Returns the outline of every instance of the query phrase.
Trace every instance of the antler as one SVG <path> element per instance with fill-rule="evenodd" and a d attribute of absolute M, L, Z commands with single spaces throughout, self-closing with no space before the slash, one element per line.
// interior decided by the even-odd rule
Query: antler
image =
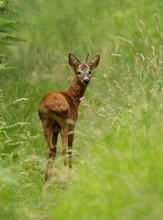
<path fill-rule="evenodd" d="M 74 56 L 80 64 L 81 62 L 79 59 L 79 57 L 78 59 L 74 53 Z"/>
<path fill-rule="evenodd" d="M 85 62 L 86 64 L 89 56 L 89 53 L 88 52 L 85 60 Z"/>

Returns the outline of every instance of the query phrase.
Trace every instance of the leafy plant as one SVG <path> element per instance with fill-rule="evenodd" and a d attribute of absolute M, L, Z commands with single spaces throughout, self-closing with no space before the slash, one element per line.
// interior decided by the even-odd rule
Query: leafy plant
<path fill-rule="evenodd" d="M 106 0 L 101 1 L 89 0 L 77 1 L 73 0 L 61 1 L 47 0 L 45 5 L 42 0 L 33 1 L 17 0 L 8 2 L 18 6 L 24 10 L 12 8 L 25 15 L 26 19 L 46 28 L 26 33 L 25 37 L 28 41 L 22 46 L 18 42 L 13 47 L 9 44 L 9 51 L 13 61 L 19 68 L 5 70 L 5 74 L 0 76 L 0 154 L 0 219 L 22 220 L 35 219 L 41 220 L 50 219 L 77 219 L 81 220 L 88 219 L 93 220 L 99 219 L 103 220 L 111 219 L 132 220 L 143 219 L 162 219 L 163 190 L 162 185 L 163 150 L 162 146 L 163 140 L 163 79 L 162 75 L 163 63 L 162 41 L 163 31 L 163 1 L 153 1 L 149 0 L 139 1 L 122 0 L 124 1 Z M 44 172 L 46 165 L 47 149 L 37 111 L 38 103 L 45 92 L 62 90 L 68 86 L 73 76 L 67 62 L 67 53 L 74 52 L 79 58 L 84 59 L 87 51 L 92 55 L 98 53 L 102 56 L 99 67 L 92 75 L 92 82 L 89 86 L 80 106 L 73 152 L 74 167 L 71 171 L 62 168 L 63 162 L 60 137 L 59 140 L 52 179 L 46 185 L 43 181 Z M 27 4 L 32 7 L 37 6 L 39 13 L 28 14 Z M 11 28 L 13 35 L 21 39 L 21 32 Z M 25 17 L 15 15 L 21 19 Z M 3 54 L 5 60 L 6 49 Z"/>
<path fill-rule="evenodd" d="M 8 47 L 17 43 L 26 41 L 23 35 L 24 30 L 27 30 L 32 29 L 36 27 L 35 25 L 31 23 L 26 21 L 26 18 L 25 18 L 27 14 L 31 13 L 31 11 L 28 7 L 28 4 L 24 4 L 26 5 L 24 7 L 22 3 L 29 3 L 29 1 L 23 0 L 18 1 L 14 0 L 9 1 L 7 0 L 2 0 L 4 1 L 0 1 L 0 47 L 1 51 L 0 58 L 0 70 L 4 70 L 10 67 L 8 65 L 6 62 L 6 54 L 5 52 Z"/>

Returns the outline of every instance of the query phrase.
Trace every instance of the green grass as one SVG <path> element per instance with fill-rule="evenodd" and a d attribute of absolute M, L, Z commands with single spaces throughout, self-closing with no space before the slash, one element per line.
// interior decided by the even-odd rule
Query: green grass
<path fill-rule="evenodd" d="M 22 220 L 74 219 L 85 220 L 90 219 L 147 220 L 162 219 L 163 189 L 162 185 L 163 149 L 162 145 L 163 141 L 163 79 L 162 75 L 163 65 L 163 55 L 162 51 L 163 33 L 162 25 L 163 13 L 163 3 L 159 1 L 106 1 L 84 0 L 80 2 L 71 0 L 54 2 L 49 0 L 44 3 L 40 1 L 36 2 L 37 13 L 29 14 L 27 21 L 36 23 L 36 28 L 23 34 L 27 42 L 9 48 L 8 61 L 18 68 L 1 70 L 0 81 L 0 194 L 0 219 Z M 76 133 L 73 152 L 74 156 L 73 161 L 74 167 L 72 171 L 63 168 L 63 162 L 61 144 L 60 139 L 58 145 L 58 153 L 54 165 L 54 176 L 46 185 L 43 179 L 47 155 L 47 147 L 43 136 L 41 124 L 37 114 L 37 108 L 42 96 L 47 92 L 62 90 L 68 87 L 73 77 L 73 73 L 67 62 L 67 56 L 71 52 L 84 60 L 88 51 L 91 57 L 99 53 L 101 57 L 100 65 L 92 74 L 93 79 L 85 94 L 85 98 L 82 102 L 79 109 L 79 119 L 76 126 Z"/>

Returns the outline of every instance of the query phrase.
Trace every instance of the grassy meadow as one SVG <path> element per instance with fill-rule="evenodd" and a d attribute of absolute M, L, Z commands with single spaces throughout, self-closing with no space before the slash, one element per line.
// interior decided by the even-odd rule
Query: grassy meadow
<path fill-rule="evenodd" d="M 4 51 L 7 55 L 7 62 L 12 67 L 0 71 L 0 219 L 5 220 L 70 220 L 74 219 L 83 220 L 157 220 L 162 220 L 163 200 L 163 73 L 163 1 L 141 0 L 136 1 L 126 0 L 120 1 L 106 0 L 100 1 L 90 0 L 74 1 L 76 0 L 46 1 L 37 0 L 28 2 L 23 1 L 19 3 L 26 8 L 25 18 L 31 25 L 20 33 L 26 41 L 6 47 Z M 93 57 L 99 53 L 101 57 L 99 66 L 92 74 L 92 80 L 79 107 L 79 117 L 76 127 L 76 134 L 73 149 L 73 170 L 63 169 L 63 160 L 60 136 L 58 143 L 58 153 L 54 162 L 54 172 L 53 177 L 48 183 L 44 184 L 44 172 L 46 165 L 47 149 L 42 130 L 41 123 L 37 114 L 37 108 L 42 97 L 47 92 L 65 90 L 71 82 L 74 73 L 68 64 L 67 59 L 69 53 L 75 53 L 81 60 L 85 59 L 87 52 Z"/>

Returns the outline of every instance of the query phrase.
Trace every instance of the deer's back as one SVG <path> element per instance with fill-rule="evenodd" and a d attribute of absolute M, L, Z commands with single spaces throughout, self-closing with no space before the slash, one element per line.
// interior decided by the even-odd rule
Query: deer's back
<path fill-rule="evenodd" d="M 39 113 L 44 112 L 42 113 L 47 113 L 47 114 L 51 112 L 53 112 L 58 115 L 63 114 L 68 114 L 69 112 L 69 105 L 66 99 L 61 93 L 57 92 L 50 92 L 52 93 L 47 93 L 42 99 L 38 109 Z"/>
<path fill-rule="evenodd" d="M 52 92 L 45 94 L 45 95 L 42 99 L 38 109 L 38 111 L 40 118 L 48 116 L 49 117 L 51 117 L 52 114 L 54 114 L 58 117 L 67 119 L 71 119 L 75 121 L 77 120 L 78 115 L 77 111 L 77 107 L 74 105 L 72 99 L 71 101 L 71 96 L 65 92 Z"/>

